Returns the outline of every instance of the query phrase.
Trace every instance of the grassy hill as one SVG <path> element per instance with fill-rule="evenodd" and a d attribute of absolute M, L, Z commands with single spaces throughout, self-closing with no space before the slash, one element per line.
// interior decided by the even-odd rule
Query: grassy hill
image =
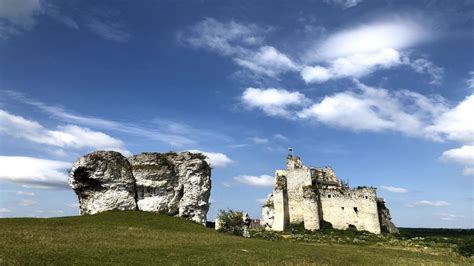
<path fill-rule="evenodd" d="M 371 245 L 360 245 L 317 243 L 286 240 L 271 241 L 259 239 L 249 239 L 223 234 L 182 219 L 144 212 L 109 212 L 90 216 L 39 219 L 41 218 L 8 218 L 0 219 L 0 263 L 13 264 L 90 264 L 94 263 L 121 264 L 143 264 L 147 263 L 160 264 L 278 264 L 284 263 L 313 264 L 351 264 L 355 263 L 386 264 L 414 263 L 437 264 L 455 263 L 472 265 L 474 260 L 452 254 L 436 255 L 416 251 Z"/>

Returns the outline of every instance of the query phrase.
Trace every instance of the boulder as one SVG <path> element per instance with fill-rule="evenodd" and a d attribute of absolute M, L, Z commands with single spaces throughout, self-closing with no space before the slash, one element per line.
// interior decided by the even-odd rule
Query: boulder
<path fill-rule="evenodd" d="M 110 151 L 97 151 L 88 154 L 82 157 L 73 164 L 69 177 L 69 183 L 79 198 L 80 214 L 94 214 L 100 212 L 112 210 L 137 210 L 136 197 L 135 182 L 130 164 L 126 157 L 118 152 Z"/>
<path fill-rule="evenodd" d="M 129 161 L 132 167 L 132 171 L 136 181 L 137 201 L 138 210 L 165 213 L 172 215 L 177 215 L 194 221 L 198 223 L 205 224 L 207 220 L 207 214 L 209 207 L 209 199 L 211 187 L 211 182 L 210 178 L 211 170 L 209 165 L 202 154 L 186 152 L 176 153 L 171 152 L 169 153 L 144 153 L 130 157 Z"/>

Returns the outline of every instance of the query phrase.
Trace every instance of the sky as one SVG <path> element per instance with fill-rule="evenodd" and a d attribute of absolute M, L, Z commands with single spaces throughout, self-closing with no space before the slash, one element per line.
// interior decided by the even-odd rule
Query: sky
<path fill-rule="evenodd" d="M 116 150 L 127 156 L 143 152 L 198 151 L 205 153 L 212 167 L 211 207 L 207 219 L 212 220 L 219 209 L 231 208 L 248 212 L 252 218 L 260 218 L 262 202 L 272 190 L 274 170 L 284 169 L 289 146 L 310 167 L 332 166 L 340 179 L 346 180 L 353 186 L 376 186 L 378 196 L 385 198 L 395 224 L 404 227 L 474 228 L 474 1 L 387 1 L 335 0 L 307 1 L 98 1 L 0 0 L 0 217 L 46 217 L 79 215 L 78 200 L 67 181 L 68 170 L 78 157 L 95 150 Z"/>

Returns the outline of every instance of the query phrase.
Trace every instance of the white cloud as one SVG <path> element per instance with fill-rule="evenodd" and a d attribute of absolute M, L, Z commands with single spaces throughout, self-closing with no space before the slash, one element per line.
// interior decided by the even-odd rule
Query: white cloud
<path fill-rule="evenodd" d="M 71 208 L 79 208 L 79 203 L 70 203 L 65 205 L 68 207 Z"/>
<path fill-rule="evenodd" d="M 235 63 L 243 68 L 252 72 L 257 75 L 263 75 L 272 77 L 276 77 L 280 74 L 290 71 L 297 71 L 299 67 L 289 56 L 283 53 L 273 46 L 264 45 L 264 35 L 271 29 L 258 26 L 255 24 L 246 24 L 233 21 L 227 22 L 220 22 L 211 18 L 207 18 L 188 28 L 188 30 L 180 33 L 178 37 L 182 41 L 196 48 L 204 48 L 218 53 L 224 56 L 232 57 Z"/>
<path fill-rule="evenodd" d="M 196 145 L 197 142 L 196 137 L 200 140 L 211 140 L 213 141 L 220 140 L 228 142 L 232 140 L 227 136 L 211 131 L 195 128 L 185 124 L 163 119 L 153 119 L 153 123 L 149 123 L 145 126 L 131 123 L 124 123 L 92 116 L 87 116 L 69 112 L 60 107 L 47 105 L 47 104 L 31 99 L 20 93 L 8 90 L 0 90 L 1 96 L 9 97 L 21 103 L 33 106 L 46 113 L 62 121 L 69 123 L 73 123 L 90 127 L 116 131 L 134 136 L 143 137 L 153 141 L 157 141 L 177 147 Z"/>
<path fill-rule="evenodd" d="M 422 206 L 439 207 L 445 207 L 450 205 L 448 202 L 444 201 L 435 201 L 421 200 L 423 201 L 419 201 L 412 204 L 408 204 L 405 206 L 410 207 L 418 207 Z"/>
<path fill-rule="evenodd" d="M 223 55 L 227 55 L 227 56 L 247 53 L 246 47 L 250 47 L 262 43 L 263 38 L 261 37 L 266 30 L 254 24 L 244 24 L 231 21 L 226 23 L 220 22 L 212 18 L 207 18 L 190 27 L 189 27 L 187 31 L 181 32 L 178 37 L 182 41 L 196 48 L 204 48 L 215 51 Z"/>
<path fill-rule="evenodd" d="M 207 162 L 209 163 L 211 167 L 220 168 L 224 168 L 228 166 L 233 163 L 233 160 L 232 160 L 226 155 L 222 153 L 208 152 L 206 152 L 198 150 L 188 150 L 191 152 L 196 153 L 200 153 L 204 154 L 207 158 Z"/>
<path fill-rule="evenodd" d="M 255 137 L 251 139 L 255 144 L 266 144 L 270 141 L 268 139 L 264 138 Z"/>
<path fill-rule="evenodd" d="M 399 187 L 387 186 L 381 185 L 383 186 L 380 186 L 381 189 L 387 191 L 395 193 L 405 193 L 409 192 L 409 190 L 404 188 Z"/>
<path fill-rule="evenodd" d="M 362 0 L 324 0 L 324 2 L 330 4 L 337 5 L 343 8 L 344 9 L 346 9 L 357 6 L 358 4 L 362 2 Z"/>
<path fill-rule="evenodd" d="M 428 129 L 428 130 L 447 139 L 461 142 L 462 143 L 470 144 L 474 145 L 474 95 L 467 96 L 462 102 L 461 101 L 458 105 L 436 118 L 432 125 Z"/>
<path fill-rule="evenodd" d="M 124 24 L 118 22 L 104 21 L 103 19 L 93 18 L 89 18 L 87 25 L 91 31 L 102 38 L 114 41 L 121 42 L 126 42 L 131 38 L 131 34 L 125 30 Z"/>
<path fill-rule="evenodd" d="M 0 180 L 14 182 L 32 186 L 37 188 L 39 187 L 43 188 L 68 187 L 66 171 L 73 165 L 71 163 L 60 161 L 50 160 L 28 157 L 6 156 L 0 156 L 0 176 Z"/>
<path fill-rule="evenodd" d="M 273 135 L 274 138 L 278 140 L 284 141 L 288 141 L 288 138 L 285 136 L 281 134 L 277 133 L 278 134 Z"/>
<path fill-rule="evenodd" d="M 403 18 L 392 18 L 384 20 L 380 20 L 348 29 L 340 31 L 327 37 L 324 41 L 316 44 L 314 48 L 309 51 L 307 55 L 311 61 L 324 61 L 338 58 L 351 56 L 357 54 L 372 54 L 377 53 L 384 49 L 391 49 L 398 50 L 411 47 L 432 38 L 433 34 L 429 27 L 418 21 L 405 17 Z"/>
<path fill-rule="evenodd" d="M 261 204 L 263 204 L 268 200 L 265 198 L 259 198 L 255 200 L 257 201 L 257 202 Z"/>
<path fill-rule="evenodd" d="M 0 0 L 0 18 L 6 19 L 15 24 L 29 25 L 34 24 L 33 15 L 41 9 L 41 0 Z"/>
<path fill-rule="evenodd" d="M 435 117 L 446 109 L 444 101 L 441 97 L 435 96 L 430 98 L 414 92 L 404 90 L 393 92 L 380 88 L 375 88 L 356 82 L 357 86 L 357 91 L 345 91 L 329 96 L 324 97 L 323 100 L 299 112 L 298 115 L 301 119 L 315 119 L 320 122 L 332 126 L 350 129 L 356 131 L 375 131 L 373 132 L 388 130 L 397 131 L 412 136 L 423 136 L 434 140 L 438 136 L 432 136 L 432 133 L 425 130 L 426 125 Z"/>
<path fill-rule="evenodd" d="M 474 89 L 474 71 L 470 71 L 469 74 L 470 77 L 466 80 L 466 81 L 468 88 L 473 89 Z"/>
<path fill-rule="evenodd" d="M 7 213 L 12 211 L 6 208 L 0 208 L 0 213 Z"/>
<path fill-rule="evenodd" d="M 313 67 L 309 66 L 303 68 L 301 72 L 301 76 L 306 83 L 322 83 L 328 80 L 333 79 L 352 77 L 361 77 L 369 74 L 378 69 L 384 69 L 393 67 L 402 64 L 401 56 L 399 52 L 390 48 L 386 48 L 372 53 L 363 54 L 359 53 L 335 59 L 328 62 L 328 67 L 324 67 L 319 65 Z"/>
<path fill-rule="evenodd" d="M 440 213 L 440 219 L 446 221 L 452 221 L 462 219 L 465 217 L 462 215 L 458 215 L 446 213 L 442 213 L 441 215 Z"/>
<path fill-rule="evenodd" d="M 464 170 L 463 171 L 463 175 L 468 176 L 474 176 L 474 146 L 472 145 L 465 145 L 460 148 L 452 149 L 443 152 L 441 159 L 442 160 L 446 162 L 452 162 L 460 164 L 465 166 Z"/>
<path fill-rule="evenodd" d="M 272 176 L 266 175 L 255 176 L 245 175 L 241 175 L 234 177 L 234 180 L 240 183 L 241 183 L 252 186 L 263 187 L 273 187 L 274 183 L 274 179 Z"/>
<path fill-rule="evenodd" d="M 57 130 L 50 130 L 45 128 L 37 122 L 23 118 L 23 117 L 11 114 L 3 110 L 0 110 L 0 134 L 9 135 L 13 137 L 27 140 L 36 143 L 49 145 L 62 148 L 76 149 L 89 148 L 107 150 L 114 150 L 122 152 L 125 154 L 131 154 L 126 149 L 125 151 L 123 142 L 104 133 L 73 125 L 58 126 Z"/>
<path fill-rule="evenodd" d="M 430 84 L 438 85 L 441 84 L 442 78 L 443 80 L 444 69 L 427 60 L 428 59 L 420 58 L 413 61 L 408 61 L 407 64 L 412 67 L 415 71 L 416 72 L 422 74 L 428 74 L 431 78 Z M 407 58 L 405 58 L 405 60 L 410 60 Z"/>
<path fill-rule="evenodd" d="M 17 195 L 30 196 L 35 196 L 35 193 L 34 192 L 24 191 L 17 191 L 16 193 Z"/>
<path fill-rule="evenodd" d="M 466 145 L 465 145 L 460 148 L 459 148 L 448 150 L 442 153 L 441 160 L 453 162 L 465 165 L 473 165 L 474 167 L 474 146 Z"/>
<path fill-rule="evenodd" d="M 462 172 L 464 176 L 474 176 L 474 167 L 464 167 L 463 172 Z"/>
<path fill-rule="evenodd" d="M 243 57 L 238 57 L 234 59 L 237 64 L 252 71 L 256 73 L 263 74 L 268 76 L 275 77 L 280 74 L 285 72 L 298 70 L 299 67 L 286 55 L 271 46 L 264 46 L 260 47 L 259 51 Z"/>
<path fill-rule="evenodd" d="M 32 200 L 28 200 L 25 199 L 17 201 L 17 204 L 20 206 L 29 206 L 36 205 L 38 202 Z"/>
<path fill-rule="evenodd" d="M 425 23 L 406 17 L 393 17 L 384 20 L 380 20 L 343 30 L 326 37 L 305 53 L 304 60 L 308 65 L 301 70 L 300 74 L 306 83 L 322 83 L 332 79 L 352 77 L 359 78 L 370 74 L 380 69 L 387 69 L 398 66 L 408 65 L 418 73 L 427 74 L 431 77 L 431 84 L 440 84 L 444 70 L 426 59 L 409 60 L 408 53 L 402 53 L 403 49 L 411 47 L 434 38 L 435 35 Z"/>
<path fill-rule="evenodd" d="M 243 103 L 250 108 L 257 108 L 263 110 L 267 114 L 271 116 L 278 116 L 289 117 L 289 112 L 288 108 L 292 106 L 300 106 L 304 105 L 308 103 L 308 99 L 302 94 L 298 92 L 291 92 L 286 90 L 280 89 L 271 88 L 265 89 L 251 88 L 247 88 L 244 92 L 241 98 Z"/>

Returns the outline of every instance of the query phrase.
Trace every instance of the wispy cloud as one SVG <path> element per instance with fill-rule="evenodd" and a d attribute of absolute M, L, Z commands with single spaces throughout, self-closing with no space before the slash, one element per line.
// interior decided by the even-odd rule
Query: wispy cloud
<path fill-rule="evenodd" d="M 441 220 L 448 221 L 452 221 L 459 220 L 464 218 L 464 215 L 459 215 L 447 213 L 441 213 L 443 214 L 439 214 Z"/>
<path fill-rule="evenodd" d="M 421 200 L 423 201 L 418 201 L 414 203 L 410 204 L 408 204 L 405 206 L 413 208 L 414 207 L 421 207 L 425 206 L 434 207 L 445 207 L 450 205 L 448 202 L 444 201 L 435 201 Z"/>
<path fill-rule="evenodd" d="M 379 187 L 383 190 L 394 193 L 408 193 L 409 191 L 409 190 L 404 188 L 391 186 L 386 186 L 382 185 Z"/>
<path fill-rule="evenodd" d="M 211 152 L 207 152 L 199 150 L 188 150 L 191 152 L 197 153 L 201 153 L 207 157 L 207 161 L 210 165 L 211 167 L 220 168 L 225 168 L 235 162 L 232 160 L 226 155 L 222 153 Z"/>
<path fill-rule="evenodd" d="M 0 109 L 0 134 L 8 135 L 14 138 L 18 138 L 30 141 L 36 143 L 58 147 L 64 149 L 79 149 L 86 148 L 110 150 L 114 150 L 122 152 L 126 154 L 131 154 L 124 147 L 123 142 L 108 135 L 101 132 L 99 132 L 73 125 L 60 126 L 56 129 L 47 129 L 37 122 L 20 116 L 15 115 Z"/>
<path fill-rule="evenodd" d="M 31 200 L 24 199 L 22 200 L 17 201 L 17 204 L 20 206 L 25 206 L 25 207 L 34 205 L 38 204 L 38 202 Z"/>
<path fill-rule="evenodd" d="M 37 188 L 64 188 L 68 187 L 67 180 L 67 171 L 72 165 L 72 163 L 60 161 L 35 158 L 30 157 L 8 156 L 0 156 L 0 176 L 0 180 L 18 183 L 27 186 Z"/>
<path fill-rule="evenodd" d="M 274 116 L 280 116 L 284 117 L 291 118 L 290 113 L 290 108 L 307 105 L 308 100 L 302 93 L 294 91 L 293 92 L 282 89 L 269 88 L 267 89 L 252 88 L 250 87 L 245 90 L 242 95 L 241 98 L 242 103 L 249 108 L 262 109 L 267 115 Z"/>
<path fill-rule="evenodd" d="M 357 6 L 358 4 L 362 2 L 362 0 L 323 0 L 325 3 L 339 6 L 343 9 L 346 9 Z"/>
<path fill-rule="evenodd" d="M 105 39 L 121 42 L 126 42 L 131 38 L 131 34 L 127 31 L 122 23 L 117 22 L 107 21 L 107 22 L 97 18 L 88 18 L 87 26 L 92 32 Z"/>
<path fill-rule="evenodd" d="M 248 175 L 241 175 L 234 177 L 234 180 L 240 183 L 252 186 L 261 187 L 273 187 L 274 183 L 274 177 L 267 175 L 254 176 Z"/>
<path fill-rule="evenodd" d="M 77 114 L 67 111 L 61 107 L 48 105 L 44 103 L 27 97 L 21 93 L 8 90 L 0 90 L 0 94 L 4 95 L 24 104 L 33 106 L 62 121 L 102 129 L 125 133 L 133 136 L 144 137 L 148 139 L 165 143 L 177 147 L 190 146 L 194 146 L 198 143 L 197 137 L 200 140 L 211 139 L 215 141 L 218 140 L 225 142 L 229 142 L 232 140 L 228 136 L 211 131 L 192 127 L 185 124 L 163 119 L 154 119 L 145 126 L 129 123 L 115 121 L 92 116 L 88 116 Z"/>

